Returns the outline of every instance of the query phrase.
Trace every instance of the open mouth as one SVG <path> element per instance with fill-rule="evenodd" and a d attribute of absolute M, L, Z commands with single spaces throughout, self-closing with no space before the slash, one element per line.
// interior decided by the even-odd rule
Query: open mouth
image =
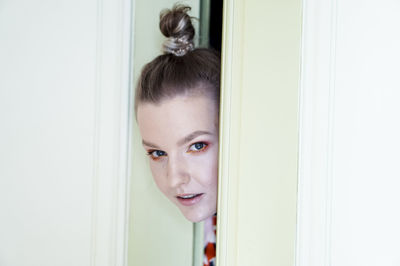
<path fill-rule="evenodd" d="M 190 206 L 195 204 L 199 202 L 200 201 L 204 194 L 203 193 L 200 193 L 196 194 L 183 194 L 176 196 L 176 197 L 181 204 L 186 206 Z"/>

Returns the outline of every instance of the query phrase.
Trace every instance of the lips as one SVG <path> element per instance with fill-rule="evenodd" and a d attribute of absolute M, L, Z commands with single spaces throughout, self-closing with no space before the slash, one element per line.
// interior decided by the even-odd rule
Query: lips
<path fill-rule="evenodd" d="M 176 196 L 176 197 L 181 204 L 185 206 L 190 206 L 194 205 L 200 201 L 203 197 L 204 193 L 195 193 L 191 194 L 187 193 L 188 194 L 180 194 Z"/>

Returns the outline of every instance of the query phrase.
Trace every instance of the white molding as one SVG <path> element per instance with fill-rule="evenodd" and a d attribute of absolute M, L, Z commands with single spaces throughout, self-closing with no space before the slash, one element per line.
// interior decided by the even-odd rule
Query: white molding
<path fill-rule="evenodd" d="M 96 75 L 95 98 L 94 159 L 93 182 L 91 262 L 91 266 L 127 266 L 127 249 L 129 197 L 130 147 L 132 127 L 132 115 L 131 56 L 132 4 L 131 0 L 98 0 L 96 59 Z"/>
<path fill-rule="evenodd" d="M 240 138 L 240 121 L 241 105 L 242 73 L 243 37 L 243 24 L 244 20 L 243 9 L 244 1 L 224 1 L 224 12 L 223 16 L 224 20 L 221 63 L 222 67 L 221 80 L 220 127 L 220 146 L 219 163 L 218 202 L 217 237 L 217 265 L 222 266 L 228 265 L 233 266 L 237 266 L 238 240 L 237 236 L 238 230 L 238 202 Z"/>
<path fill-rule="evenodd" d="M 333 142 L 335 95 L 336 21 L 337 17 L 336 0 L 303 0 L 303 7 L 302 65 L 301 67 L 299 126 L 299 162 L 298 207 L 297 237 L 296 250 L 296 266 L 314 266 L 331 265 L 331 231 L 333 156 Z"/>

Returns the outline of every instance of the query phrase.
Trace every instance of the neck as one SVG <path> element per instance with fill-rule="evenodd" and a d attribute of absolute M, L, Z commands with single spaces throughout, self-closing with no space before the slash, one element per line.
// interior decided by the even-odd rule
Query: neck
<path fill-rule="evenodd" d="M 213 222 L 213 215 L 205 220 L 204 221 L 204 245 L 207 245 L 207 243 L 212 242 L 212 243 L 215 242 L 215 238 Z"/>

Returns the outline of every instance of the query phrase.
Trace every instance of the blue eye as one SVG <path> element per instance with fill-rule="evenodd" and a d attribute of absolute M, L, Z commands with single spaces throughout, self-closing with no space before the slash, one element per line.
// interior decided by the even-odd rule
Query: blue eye
<path fill-rule="evenodd" d="M 199 142 L 192 144 L 189 148 L 188 152 L 197 152 L 204 151 L 207 147 L 209 145 L 203 142 Z"/>
<path fill-rule="evenodd" d="M 150 150 L 152 151 L 148 151 L 148 155 L 154 160 L 160 159 L 160 157 L 168 155 L 166 153 L 166 152 L 159 150 Z"/>

